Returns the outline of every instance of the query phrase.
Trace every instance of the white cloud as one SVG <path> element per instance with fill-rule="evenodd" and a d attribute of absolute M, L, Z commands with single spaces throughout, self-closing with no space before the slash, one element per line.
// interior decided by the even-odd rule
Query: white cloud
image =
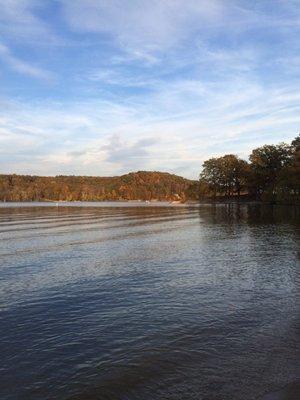
<path fill-rule="evenodd" d="M 113 102 L 93 100 L 65 103 L 62 111 L 60 104 L 50 103 L 26 105 L 15 103 L 2 108 L 4 117 L 0 118 L 0 139 L 1 153 L 8 156 L 2 159 L 1 171 L 53 174 L 65 173 L 69 174 L 106 175 L 124 173 L 130 170 L 146 169 L 165 170 L 196 178 L 202 163 L 206 158 L 228 152 L 233 152 L 245 157 L 253 147 L 266 143 L 274 143 L 284 140 L 290 141 L 297 133 L 300 121 L 299 105 L 300 95 L 294 87 L 285 87 L 267 90 L 260 85 L 238 80 L 222 83 L 224 84 L 201 84 L 190 81 L 182 81 L 159 87 L 146 99 L 134 98 L 126 105 L 121 102 Z M 26 157 L 26 171 L 21 153 L 21 148 L 25 154 L 31 154 L 30 160 Z"/>

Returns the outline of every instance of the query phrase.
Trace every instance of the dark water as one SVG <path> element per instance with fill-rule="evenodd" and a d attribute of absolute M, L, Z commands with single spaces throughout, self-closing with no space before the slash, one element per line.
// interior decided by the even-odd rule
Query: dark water
<path fill-rule="evenodd" d="M 113 205 L 98 207 L 93 204 L 88 207 L 30 207 L 0 208 L 0 308 L 1 400 L 71 399 L 146 400 L 164 399 L 231 400 L 299 398 L 299 305 L 297 301 L 299 285 L 299 209 L 252 205 L 221 205 L 145 207 Z"/>

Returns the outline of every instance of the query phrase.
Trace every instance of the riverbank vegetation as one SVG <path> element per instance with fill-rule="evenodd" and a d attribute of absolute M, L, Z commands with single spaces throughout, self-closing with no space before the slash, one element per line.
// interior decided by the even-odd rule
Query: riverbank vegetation
<path fill-rule="evenodd" d="M 249 161 L 244 160 L 233 154 L 229 154 L 219 157 L 211 158 L 204 162 L 199 181 L 189 180 L 170 173 L 141 171 L 120 176 L 108 177 L 66 176 L 47 177 L 20 175 L 0 175 L 0 201 L 83 201 L 122 200 L 150 200 L 167 201 L 208 200 L 219 201 L 240 199 L 297 204 L 300 203 L 300 135 L 289 144 L 283 143 L 275 145 L 267 145 L 254 149 L 249 156 Z"/>
<path fill-rule="evenodd" d="M 238 198 L 242 195 L 245 198 L 273 202 L 279 202 L 298 203 L 300 198 L 300 135 L 293 140 L 291 144 L 282 143 L 275 145 L 267 145 L 254 149 L 249 156 L 249 162 L 243 160 L 232 154 L 210 159 L 204 162 L 202 171 L 200 175 L 199 188 L 199 195 L 200 199 L 212 198 L 210 199 Z"/>

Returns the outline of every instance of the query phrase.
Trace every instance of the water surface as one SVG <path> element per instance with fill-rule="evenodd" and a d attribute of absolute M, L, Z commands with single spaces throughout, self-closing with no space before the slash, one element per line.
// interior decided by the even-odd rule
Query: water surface
<path fill-rule="evenodd" d="M 51 399 L 74 400 L 104 399 L 113 400 L 148 400 L 163 399 L 232 400 L 298 398 L 299 380 L 298 360 L 299 356 L 299 306 L 297 302 L 299 286 L 299 209 L 254 205 L 225 205 L 171 206 L 167 204 L 103 203 L 49 205 L 32 203 L 25 207 L 21 204 L 3 204 L 0 208 L 0 349 L 1 359 L 0 372 L 0 400 L 44 400 Z"/>

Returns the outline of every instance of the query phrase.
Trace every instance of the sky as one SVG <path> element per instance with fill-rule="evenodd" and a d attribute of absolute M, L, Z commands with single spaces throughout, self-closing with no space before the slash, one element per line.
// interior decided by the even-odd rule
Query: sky
<path fill-rule="evenodd" d="M 77 175 L 110 176 L 140 170 L 153 170 L 166 171 L 190 178 L 197 178 L 204 160 L 230 153 L 246 159 L 253 148 L 266 144 L 291 141 L 300 131 L 300 0 L 0 0 L 0 173 L 10 173 L 44 175 Z"/>

